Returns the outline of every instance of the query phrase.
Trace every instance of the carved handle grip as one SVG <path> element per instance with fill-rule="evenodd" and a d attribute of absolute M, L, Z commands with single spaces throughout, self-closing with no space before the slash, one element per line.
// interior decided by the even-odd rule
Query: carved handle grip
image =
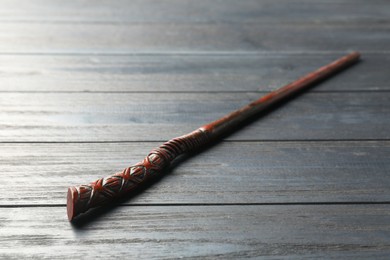
<path fill-rule="evenodd" d="M 67 203 L 67 210 L 69 221 L 78 215 L 87 211 L 92 208 L 95 208 L 106 204 L 114 199 L 122 196 L 133 190 L 151 178 L 163 172 L 177 156 L 197 149 L 206 143 L 209 138 L 209 132 L 201 128 L 191 133 L 171 140 L 153 150 L 146 156 L 144 160 L 136 164 L 126 168 L 121 172 L 97 180 L 87 185 L 76 186 L 68 188 Z"/>

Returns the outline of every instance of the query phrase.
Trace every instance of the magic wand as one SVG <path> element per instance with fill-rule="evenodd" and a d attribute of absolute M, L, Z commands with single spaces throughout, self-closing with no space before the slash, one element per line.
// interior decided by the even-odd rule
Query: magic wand
<path fill-rule="evenodd" d="M 67 210 L 68 218 L 71 222 L 76 216 L 89 210 L 95 208 L 105 205 L 127 194 L 154 177 L 162 174 L 175 158 L 180 155 L 192 152 L 211 143 L 226 134 L 234 130 L 248 119 L 264 111 L 273 105 L 325 79 L 356 62 L 361 55 L 357 52 L 353 52 L 275 91 L 269 93 L 257 100 L 231 113 L 188 134 L 172 139 L 153 150 L 145 157 L 143 161 L 124 169 L 123 171 L 110 176 L 99 179 L 87 185 L 76 186 L 68 188 L 67 203 Z"/>

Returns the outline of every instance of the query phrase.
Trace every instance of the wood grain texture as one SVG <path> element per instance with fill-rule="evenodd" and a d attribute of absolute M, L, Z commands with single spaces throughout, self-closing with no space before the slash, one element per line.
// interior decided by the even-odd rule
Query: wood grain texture
<path fill-rule="evenodd" d="M 94 24 L 56 24 L 48 23 L 43 25 L 34 23 L 0 23 L 0 53 L 108 53 L 179 52 L 213 51 L 279 51 L 302 52 L 345 51 L 358 50 L 363 53 L 378 50 L 385 52 L 390 51 L 390 42 L 389 25 L 385 23 L 363 25 L 333 26 L 325 26 L 318 24 L 293 25 L 289 24 L 272 25 L 262 24 L 196 24 L 192 25 L 182 24 Z M 310 37 L 307 36 L 310 31 Z"/>
<path fill-rule="evenodd" d="M 134 1 L 112 3 L 107 1 L 92 3 L 82 1 L 63 3 L 47 1 L 17 2 L 5 1 L 0 4 L 2 16 L 0 26 L 0 52 L 13 53 L 100 53 L 135 52 L 148 53 L 152 52 L 245 51 L 274 51 L 303 52 L 344 51 L 355 49 L 368 52 L 376 50 L 389 51 L 388 23 L 389 9 L 383 8 L 384 0 L 374 3 L 362 1 L 333 2 L 331 3 L 323 1 L 314 4 L 307 0 L 295 1 L 245 1 L 238 4 L 232 0 L 221 4 L 217 1 L 163 1 L 158 4 L 150 1 L 144 2 Z M 306 37 L 309 30 L 311 37 Z"/>
<path fill-rule="evenodd" d="M 131 204 L 242 203 L 281 203 L 352 202 L 390 201 L 390 181 L 388 177 L 390 150 L 390 142 L 358 142 L 223 142 L 202 153 L 181 163 L 172 169 L 158 182 L 125 202 Z M 67 186 L 85 184 L 123 169 L 128 166 L 139 161 L 160 143 L 150 143 L 59 143 L 45 144 L 36 143 L 26 144 L 0 144 L 0 152 L 2 156 L 0 163 L 0 172 L 9 174 L 13 178 L 0 178 L 0 186 L 7 187 L 7 192 L 0 193 L 0 205 L 43 205 L 64 204 Z"/>
<path fill-rule="evenodd" d="M 0 97 L 0 141 L 157 141 L 165 141 L 177 136 L 188 133 L 209 122 L 210 122 L 260 97 L 259 93 L 162 93 L 156 94 L 150 93 L 4 93 Z M 248 126 L 229 137 L 230 140 L 296 140 L 319 139 L 327 140 L 338 139 L 390 139 L 390 93 L 319 93 L 305 93 L 271 113 L 254 121 Z"/>
<path fill-rule="evenodd" d="M 363 0 L 350 0 L 336 1 L 322 0 L 313 2 L 309 0 L 244 0 L 238 2 L 234 0 L 215 1 L 201 0 L 166 0 L 162 1 L 146 0 L 119 0 L 115 1 L 103 0 L 88 1 L 78 0 L 71 1 L 49 0 L 2 0 L 0 4 L 0 22 L 54 23 L 185 23 L 189 24 L 204 23 L 277 23 L 320 23 L 331 22 L 339 24 L 385 22 L 389 22 L 390 12 L 388 8 L 382 8 L 389 3 L 385 0 L 376 0 L 368 2 Z"/>
<path fill-rule="evenodd" d="M 99 55 L 0 55 L 0 91 L 15 92 L 20 91 L 37 92 L 41 91 L 54 92 L 154 92 L 184 92 L 269 91 L 274 90 L 338 58 L 341 54 L 271 54 L 239 55 L 227 53 L 223 55 Z M 382 72 L 381 68 L 390 66 L 390 55 L 363 54 L 363 61 L 326 82 L 312 89 L 312 92 L 337 91 L 389 91 L 390 74 Z"/>
<path fill-rule="evenodd" d="M 29 258 L 72 259 L 85 255 L 92 259 L 121 258 L 125 256 L 139 259 L 186 258 L 219 259 L 255 258 L 277 259 L 303 258 L 350 259 L 364 259 L 371 258 L 386 259 L 390 252 L 390 205 L 342 205 L 324 206 L 313 205 L 311 206 L 256 206 L 182 207 L 121 207 L 80 228 L 73 227 L 67 222 L 64 207 L 44 208 L 22 208 L 0 209 L 1 229 L 0 257 L 11 259 Z"/>
<path fill-rule="evenodd" d="M 116 1 L 2 0 L 0 6 L 0 167 L 0 259 L 78 259 L 82 255 L 92 259 L 169 259 L 176 258 L 199 259 L 387 259 L 390 254 L 389 166 L 390 148 L 390 95 L 388 70 L 390 59 L 390 11 L 387 0 L 222 0 L 120 0 Z M 141 159 L 153 148 L 170 138 L 189 132 L 259 97 L 263 93 L 253 93 L 272 90 L 352 50 L 363 52 L 363 62 L 251 124 L 222 142 L 198 155 L 182 162 L 157 183 L 85 225 L 72 227 L 66 220 L 66 187 L 85 183 L 120 170 Z"/>

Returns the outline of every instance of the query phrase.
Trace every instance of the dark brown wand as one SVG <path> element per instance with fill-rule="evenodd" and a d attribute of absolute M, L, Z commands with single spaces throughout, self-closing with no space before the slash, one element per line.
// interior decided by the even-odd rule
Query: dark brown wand
<path fill-rule="evenodd" d="M 356 62 L 361 55 L 357 52 L 353 52 L 275 91 L 269 93 L 257 100 L 229 114 L 186 135 L 172 139 L 153 150 L 146 156 L 144 160 L 134 165 L 124 169 L 123 171 L 88 184 L 69 188 L 67 198 L 67 214 L 70 221 L 80 214 L 85 212 L 91 209 L 105 205 L 114 200 L 127 194 L 154 177 L 162 173 L 171 163 L 174 159 L 180 155 L 192 152 L 216 140 L 225 134 L 231 132 L 249 118 L 264 111 L 273 105 L 326 78 Z"/>

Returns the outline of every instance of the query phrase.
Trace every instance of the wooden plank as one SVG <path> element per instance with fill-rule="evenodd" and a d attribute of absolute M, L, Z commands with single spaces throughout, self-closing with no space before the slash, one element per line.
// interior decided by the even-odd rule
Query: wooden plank
<path fill-rule="evenodd" d="M 358 142 L 223 142 L 208 150 L 179 164 L 162 179 L 136 196 L 124 202 L 132 205 L 137 204 L 237 203 L 354 202 L 390 201 L 390 182 L 387 171 L 390 167 L 390 141 L 374 142 Z M 36 143 L 32 144 L 0 144 L 0 152 L 2 156 L 0 163 L 0 187 L 6 187 L 6 192 L 0 193 L 0 205 L 21 205 L 64 204 L 67 187 L 89 183 L 101 177 L 109 175 L 141 160 L 160 143 L 57 143 L 45 144 Z"/>
<path fill-rule="evenodd" d="M 346 26 L 340 25 L 305 24 L 301 25 L 289 24 L 264 24 L 260 23 L 248 24 L 182 24 L 178 23 L 170 24 L 98 24 L 94 23 L 88 24 L 65 24 L 49 23 L 45 24 L 27 23 L 0 23 L 0 53 L 7 53 L 118 53 L 185 52 L 209 51 L 213 52 L 249 51 L 272 51 L 277 52 L 281 51 L 296 52 L 319 52 L 346 51 L 355 49 L 364 52 L 374 51 L 385 52 L 390 51 L 389 23 L 367 24 L 355 24 Z"/>
<path fill-rule="evenodd" d="M 213 91 L 217 92 L 234 91 L 270 91 L 286 84 L 338 58 L 342 54 L 283 54 L 231 55 L 101 55 L 71 56 L 55 55 L 2 55 L 0 66 L 0 91 L 38 91 L 61 92 L 65 91 L 134 92 L 175 92 L 204 92 Z M 363 54 L 363 61 L 348 70 L 315 88 L 311 91 L 389 91 L 390 87 L 386 82 L 390 82 L 390 73 L 383 73 L 382 68 L 390 66 L 390 55 L 383 55 Z"/>
<path fill-rule="evenodd" d="M 207 259 L 268 258 L 387 259 L 390 254 L 390 215 L 388 170 L 390 150 L 390 94 L 387 84 L 389 77 L 383 70 L 388 62 L 390 13 L 386 1 L 332 1 L 286 0 L 208 1 L 204 0 L 124 1 L 112 2 L 107 0 L 66 2 L 38 0 L 16 2 L 5 0 L 0 3 L 0 90 L 7 93 L 0 95 L 0 142 L 0 162 L 0 184 L 5 192 L 0 193 L 0 258 L 77 259 L 83 256 L 108 259 L 124 257 L 154 259 L 186 257 Z M 72 227 L 66 220 L 65 195 L 67 186 L 84 183 L 122 168 L 140 159 L 160 141 L 185 133 L 258 97 L 256 93 L 241 92 L 269 90 L 258 85 L 277 86 L 295 78 L 295 72 L 318 67 L 317 61 L 353 49 L 369 54 L 367 61 L 260 120 L 216 146 L 182 163 L 163 179 L 145 191 L 85 225 Z M 67 92 L 94 91 L 98 93 L 14 93 L 23 92 Z M 259 140 L 299 140 L 295 142 L 259 142 Z M 295 60 L 304 54 L 302 68 Z M 118 141 L 118 143 L 77 143 L 86 142 Z M 113 91 L 150 93 L 108 93 Z M 304 142 L 313 139 L 331 140 Z M 236 143 L 231 140 L 250 140 Z M 359 139 L 377 139 L 363 142 Z"/>
<path fill-rule="evenodd" d="M 238 108 L 259 97 L 259 93 L 102 93 L 3 93 L 0 97 L 0 141 L 147 141 L 164 141 L 182 134 L 185 134 Z M 248 126 L 228 138 L 232 140 L 297 140 L 320 139 L 326 140 L 339 139 L 390 139 L 390 93 L 309 93 L 305 93 L 271 113 L 254 121 Z"/>
<path fill-rule="evenodd" d="M 122 258 L 127 255 L 137 259 L 194 258 L 213 259 L 263 258 L 268 259 L 315 258 L 338 259 L 387 259 L 390 252 L 390 205 L 314 205 L 310 206 L 243 206 L 195 207 L 120 207 L 81 227 L 71 226 L 67 221 L 64 207 L 46 208 L 0 208 L 1 229 L 0 242 L 0 257 L 8 259 L 18 259 L 22 258 L 37 259 L 47 258 L 52 259 L 76 259 L 85 256 L 92 259 L 101 258 Z"/>
<path fill-rule="evenodd" d="M 192 23 L 237 23 L 250 22 L 273 23 L 322 23 L 326 22 L 347 23 L 359 22 L 364 23 L 389 21 L 390 13 L 387 0 L 377 0 L 368 2 L 363 0 L 336 1 L 322 0 L 314 2 L 309 0 L 247 0 L 238 2 L 233 0 L 216 1 L 202 0 L 166 0 L 162 1 L 146 0 L 118 0 L 113 2 L 108 0 L 90 1 L 77 0 L 71 1 L 49 0 L 2 0 L 0 4 L 0 22 L 27 22 L 88 23 Z"/>

